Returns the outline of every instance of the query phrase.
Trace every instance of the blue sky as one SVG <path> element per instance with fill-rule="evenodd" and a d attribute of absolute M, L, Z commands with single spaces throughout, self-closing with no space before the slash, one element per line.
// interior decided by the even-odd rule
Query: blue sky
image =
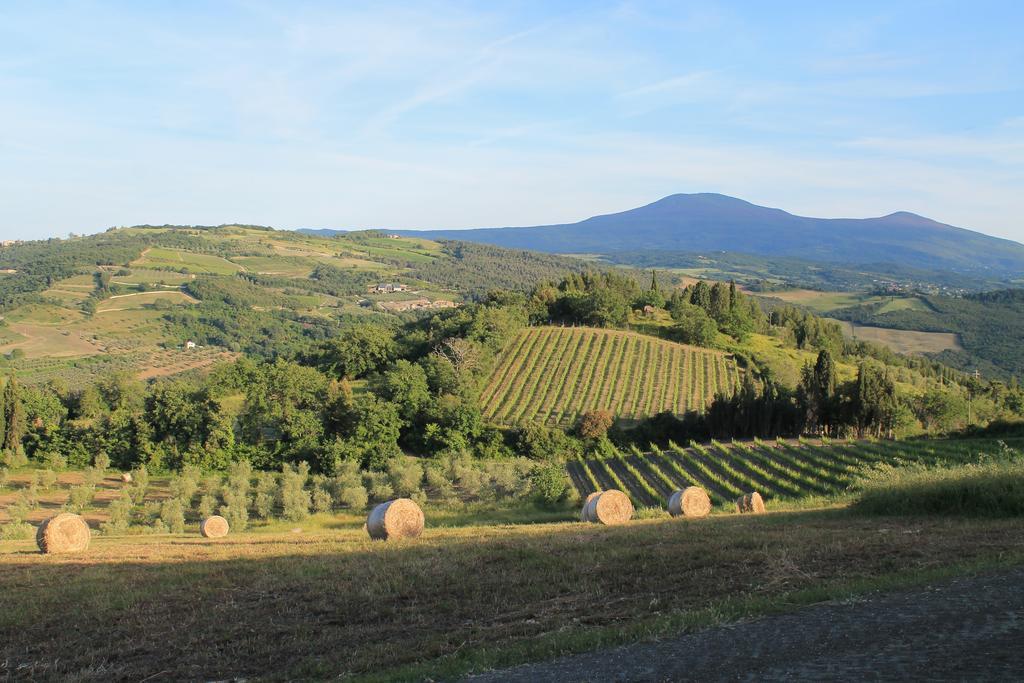
<path fill-rule="evenodd" d="M 28 238 L 97 231 L 116 224 L 253 222 L 281 227 L 467 227 L 564 222 L 638 206 L 675 192 L 717 191 L 804 215 L 861 217 L 906 210 L 1024 242 L 1024 4 L 1017 2 L 933 2 L 530 3 L 4 2 L 0 11 L 0 236 Z"/>

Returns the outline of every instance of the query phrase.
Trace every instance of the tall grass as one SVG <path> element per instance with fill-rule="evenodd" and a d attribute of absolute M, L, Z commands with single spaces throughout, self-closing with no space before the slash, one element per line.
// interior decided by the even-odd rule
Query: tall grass
<path fill-rule="evenodd" d="M 957 515 L 987 517 L 1007 517 L 1024 515 L 1024 459 L 1018 454 L 1014 457 L 1007 457 L 1004 453 L 1003 457 L 984 457 L 975 463 L 946 466 L 928 466 L 917 464 L 898 468 L 887 465 L 877 467 L 858 484 L 862 491 L 851 507 L 856 511 L 869 514 L 906 515 Z"/>

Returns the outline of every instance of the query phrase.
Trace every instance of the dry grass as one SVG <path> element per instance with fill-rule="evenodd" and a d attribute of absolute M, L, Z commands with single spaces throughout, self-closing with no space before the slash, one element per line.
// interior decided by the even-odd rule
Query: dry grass
<path fill-rule="evenodd" d="M 497 665 L 644 636 L 687 623 L 687 615 L 738 618 L 750 612 L 842 595 L 851 586 L 898 576 L 908 579 L 954 566 L 1024 560 L 1024 519 L 982 520 L 864 517 L 835 511 L 755 516 L 722 516 L 691 522 L 649 519 L 614 528 L 575 523 L 426 530 L 420 539 L 374 544 L 360 528 L 308 534 L 239 534 L 214 542 L 191 536 L 96 538 L 85 557 L 40 556 L 31 541 L 0 544 L 0 675 L 43 678 L 169 680 L 263 676 L 315 679 L 348 674 L 390 677 L 399 666 L 407 679 L 453 674 L 474 666 Z"/>

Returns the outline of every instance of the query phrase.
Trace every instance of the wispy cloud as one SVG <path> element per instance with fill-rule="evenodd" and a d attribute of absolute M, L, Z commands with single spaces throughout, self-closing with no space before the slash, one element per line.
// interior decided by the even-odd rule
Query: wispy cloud
<path fill-rule="evenodd" d="M 697 71 L 651 83 L 650 83 L 618 93 L 617 97 L 625 99 L 637 98 L 668 93 L 675 94 L 692 94 L 696 91 L 702 92 L 706 90 L 706 86 L 711 83 L 718 72 L 714 71 Z"/>

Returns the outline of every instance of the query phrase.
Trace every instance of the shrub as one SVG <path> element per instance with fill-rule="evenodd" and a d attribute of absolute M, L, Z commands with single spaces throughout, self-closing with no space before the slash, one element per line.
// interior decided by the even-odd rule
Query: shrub
<path fill-rule="evenodd" d="M 14 469 L 25 467 L 28 463 L 28 459 L 23 450 L 19 448 L 20 449 L 4 449 L 2 459 L 4 465 L 9 468 Z"/>
<path fill-rule="evenodd" d="M 852 507 L 856 511 L 868 514 L 903 515 L 907 514 L 958 515 L 989 517 L 1002 517 L 1024 515 L 1024 461 L 995 461 L 985 458 L 977 463 L 946 467 L 913 466 L 901 468 L 886 466 L 877 468 L 858 483 L 862 491 Z"/>
<path fill-rule="evenodd" d="M 34 538 L 36 529 L 33 525 L 20 521 L 15 521 L 7 524 L 0 527 L 0 540 L 24 540 Z"/>
<path fill-rule="evenodd" d="M 8 484 L 9 478 L 9 470 L 5 467 L 0 467 L 0 488 L 4 488 Z"/>
<path fill-rule="evenodd" d="M 333 499 L 329 491 L 321 487 L 314 488 L 312 496 L 312 504 L 314 512 L 321 513 L 326 513 L 331 511 L 333 504 Z"/>
<path fill-rule="evenodd" d="M 51 489 L 56 484 L 58 476 L 56 472 L 50 469 L 47 469 L 40 472 L 40 485 L 42 489 L 47 490 Z"/>
<path fill-rule="evenodd" d="M 104 472 L 96 467 L 89 467 L 84 472 L 84 480 L 85 484 L 95 487 L 101 483 L 104 477 Z"/>
<path fill-rule="evenodd" d="M 191 507 L 191 502 L 199 487 L 199 469 L 194 465 L 186 465 L 179 475 L 175 476 L 170 483 L 170 492 L 172 496 L 181 500 L 185 508 Z"/>
<path fill-rule="evenodd" d="M 148 529 L 149 532 L 155 534 L 164 534 L 171 533 L 169 526 L 161 519 L 157 517 L 152 523 Z"/>
<path fill-rule="evenodd" d="M 173 497 L 167 499 L 162 503 L 160 515 L 160 519 L 169 529 L 171 533 L 179 534 L 184 533 L 185 525 L 184 507 L 180 498 Z"/>
<path fill-rule="evenodd" d="M 102 472 L 104 472 L 109 469 L 111 462 L 109 457 L 106 453 L 102 451 L 96 455 L 93 462 L 93 466 Z"/>
<path fill-rule="evenodd" d="M 135 504 L 141 504 L 145 498 L 149 483 L 149 474 L 145 464 L 140 464 L 137 468 L 131 471 L 132 478 L 132 482 L 127 488 L 130 496 Z"/>
<path fill-rule="evenodd" d="M 275 503 L 277 488 L 277 480 L 274 474 L 269 472 L 263 472 L 258 475 L 256 491 L 253 507 L 255 514 L 262 519 L 268 519 L 272 516 Z"/>
<path fill-rule="evenodd" d="M 67 467 L 67 460 L 59 452 L 53 451 L 49 451 L 43 454 L 42 461 L 45 467 L 57 471 L 64 471 Z"/>
<path fill-rule="evenodd" d="M 558 508 L 570 502 L 572 495 L 575 491 L 563 467 L 555 464 L 539 465 L 534 471 L 531 478 L 537 502 L 542 506 L 550 508 Z"/>
<path fill-rule="evenodd" d="M 461 458 L 455 461 L 451 468 L 453 476 L 464 495 L 472 498 L 483 499 L 487 498 L 491 492 L 488 486 L 488 480 L 483 471 L 467 458 Z"/>
<path fill-rule="evenodd" d="M 376 502 L 383 502 L 394 498 L 394 491 L 388 477 L 385 473 L 377 472 L 367 472 L 364 477 L 369 498 Z"/>
<path fill-rule="evenodd" d="M 284 464 L 282 468 L 280 487 L 280 501 L 284 518 L 294 522 L 300 521 L 308 517 L 311 500 L 310 493 L 304 489 L 308 476 L 308 465 L 304 467 L 305 463 L 300 463 L 299 468 L 293 469 Z"/>
<path fill-rule="evenodd" d="M 123 492 L 120 496 L 111 502 L 108 508 L 109 517 L 107 521 L 101 524 L 101 532 L 108 535 L 124 533 L 128 529 L 131 519 L 132 512 L 134 505 L 130 496 L 127 492 Z"/>
<path fill-rule="evenodd" d="M 337 497 L 339 504 L 345 506 L 354 511 L 358 511 L 365 510 L 369 501 L 369 495 L 366 488 L 360 484 L 355 484 L 343 488 L 338 492 Z"/>
<path fill-rule="evenodd" d="M 423 479 L 423 468 L 418 461 L 409 458 L 402 457 L 392 459 L 388 464 L 388 473 L 392 487 L 397 495 L 401 497 L 408 497 L 420 490 Z"/>
<path fill-rule="evenodd" d="M 29 503 L 27 498 L 24 493 L 19 493 L 14 502 L 7 507 L 7 515 L 15 522 L 23 522 L 33 508 Z"/>
<path fill-rule="evenodd" d="M 39 487 L 39 471 L 32 471 L 29 476 L 28 484 L 25 490 L 25 494 L 30 505 L 34 508 L 38 505 Z"/>
<path fill-rule="evenodd" d="M 96 492 L 94 487 L 83 484 L 72 488 L 69 494 L 69 499 L 66 507 L 70 511 L 79 514 L 92 503 Z"/>
<path fill-rule="evenodd" d="M 247 506 L 237 499 L 235 494 L 225 494 L 225 499 L 233 501 L 221 506 L 219 510 L 219 515 L 223 517 L 227 522 L 231 531 L 242 531 L 246 529 L 248 524 L 248 511 Z"/>
<path fill-rule="evenodd" d="M 201 519 L 204 519 L 213 515 L 217 505 L 217 499 L 215 495 L 207 493 L 202 496 L 197 510 L 198 514 Z"/>
<path fill-rule="evenodd" d="M 456 495 L 455 488 L 451 480 L 447 475 L 443 467 L 440 464 L 432 463 L 425 468 L 425 481 L 427 486 L 433 491 L 435 495 L 445 500 L 452 500 Z"/>

